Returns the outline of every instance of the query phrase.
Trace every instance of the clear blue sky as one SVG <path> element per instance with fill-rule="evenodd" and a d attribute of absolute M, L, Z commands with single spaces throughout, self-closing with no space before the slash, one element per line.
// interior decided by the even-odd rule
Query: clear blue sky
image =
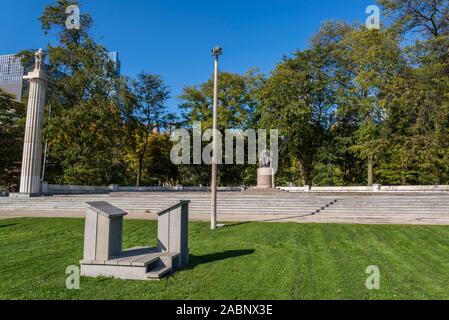
<path fill-rule="evenodd" d="M 218 1 L 200 0 L 81 0 L 81 11 L 90 13 L 94 20 L 93 34 L 96 40 L 112 51 L 118 51 L 122 62 L 122 74 L 132 76 L 143 70 L 149 72 L 162 75 L 171 89 L 172 97 L 168 104 L 172 111 L 176 111 L 179 102 L 177 98 L 185 85 L 198 84 L 205 81 L 210 77 L 212 70 L 211 49 L 216 43 L 224 47 L 221 69 L 225 71 L 241 73 L 252 67 L 257 67 L 268 74 L 282 58 L 298 49 L 307 47 L 310 37 L 316 32 L 323 21 L 330 19 L 338 19 L 350 22 L 363 22 L 366 18 L 365 10 L 368 5 L 375 4 L 375 0 L 226 0 Z M 22 49 L 44 47 L 52 41 L 52 37 L 45 37 L 41 30 L 38 18 L 47 4 L 55 2 L 51 0 L 1 0 L 2 12 L 0 22 L 0 54 L 15 53 Z"/>

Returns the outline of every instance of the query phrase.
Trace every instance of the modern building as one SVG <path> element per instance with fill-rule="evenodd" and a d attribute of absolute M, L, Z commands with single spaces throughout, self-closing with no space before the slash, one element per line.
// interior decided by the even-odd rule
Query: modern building
<path fill-rule="evenodd" d="M 114 51 L 110 52 L 108 54 L 109 59 L 115 63 L 116 65 L 116 71 L 118 78 L 121 74 L 121 63 L 119 59 L 119 55 L 118 52 Z"/>
<path fill-rule="evenodd" d="M 0 55 L 0 88 L 4 89 L 7 92 L 15 96 L 17 101 L 20 101 L 22 96 L 22 87 L 23 83 L 24 69 L 22 65 L 20 60 L 15 55 L 9 54 L 11 55 Z"/>
<path fill-rule="evenodd" d="M 21 63 L 20 59 L 13 54 L 7 55 L 0 55 L 0 88 L 13 95 L 16 97 L 17 101 L 21 101 L 22 96 L 23 84 L 23 77 L 25 73 L 25 69 Z M 121 73 L 121 64 L 118 52 L 115 51 L 107 53 L 110 60 L 116 63 L 117 70 L 117 76 L 119 77 Z"/>

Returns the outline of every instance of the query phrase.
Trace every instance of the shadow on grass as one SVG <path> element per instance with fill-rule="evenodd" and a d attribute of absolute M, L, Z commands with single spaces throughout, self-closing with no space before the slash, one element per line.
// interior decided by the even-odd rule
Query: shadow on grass
<path fill-rule="evenodd" d="M 223 229 L 236 227 L 239 226 L 251 223 L 252 222 L 237 222 L 235 223 L 230 223 L 226 224 L 222 227 Z"/>
<path fill-rule="evenodd" d="M 201 256 L 190 255 L 189 260 L 189 266 L 185 269 L 189 270 L 193 269 L 200 265 L 209 263 L 217 261 L 225 260 L 253 254 L 255 253 L 255 249 L 249 250 L 234 250 L 226 251 L 218 253 L 209 254 Z"/>
<path fill-rule="evenodd" d="M 17 223 L 11 223 L 13 224 L 0 225 L 0 228 L 5 228 L 12 227 L 17 225 Z"/>

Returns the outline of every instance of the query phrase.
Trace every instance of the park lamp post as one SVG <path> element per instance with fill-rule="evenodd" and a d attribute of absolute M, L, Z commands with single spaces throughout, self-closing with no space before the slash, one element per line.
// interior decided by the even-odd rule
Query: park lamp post
<path fill-rule="evenodd" d="M 212 54 L 215 58 L 214 77 L 214 87 L 213 110 L 213 128 L 212 167 L 212 174 L 211 191 L 212 195 L 211 208 L 211 229 L 214 230 L 217 228 L 217 165 L 218 161 L 217 142 L 218 136 L 217 132 L 218 110 L 218 75 L 219 57 L 224 53 L 221 47 L 217 46 L 212 49 Z"/>

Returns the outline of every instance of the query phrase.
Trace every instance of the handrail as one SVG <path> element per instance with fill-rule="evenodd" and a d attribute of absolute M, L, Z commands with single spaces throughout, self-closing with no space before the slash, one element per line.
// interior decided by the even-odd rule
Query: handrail
<path fill-rule="evenodd" d="M 185 205 L 187 205 L 192 201 L 188 200 L 182 200 L 177 203 L 168 207 L 157 213 L 158 216 L 161 216 L 174 210 Z"/>

